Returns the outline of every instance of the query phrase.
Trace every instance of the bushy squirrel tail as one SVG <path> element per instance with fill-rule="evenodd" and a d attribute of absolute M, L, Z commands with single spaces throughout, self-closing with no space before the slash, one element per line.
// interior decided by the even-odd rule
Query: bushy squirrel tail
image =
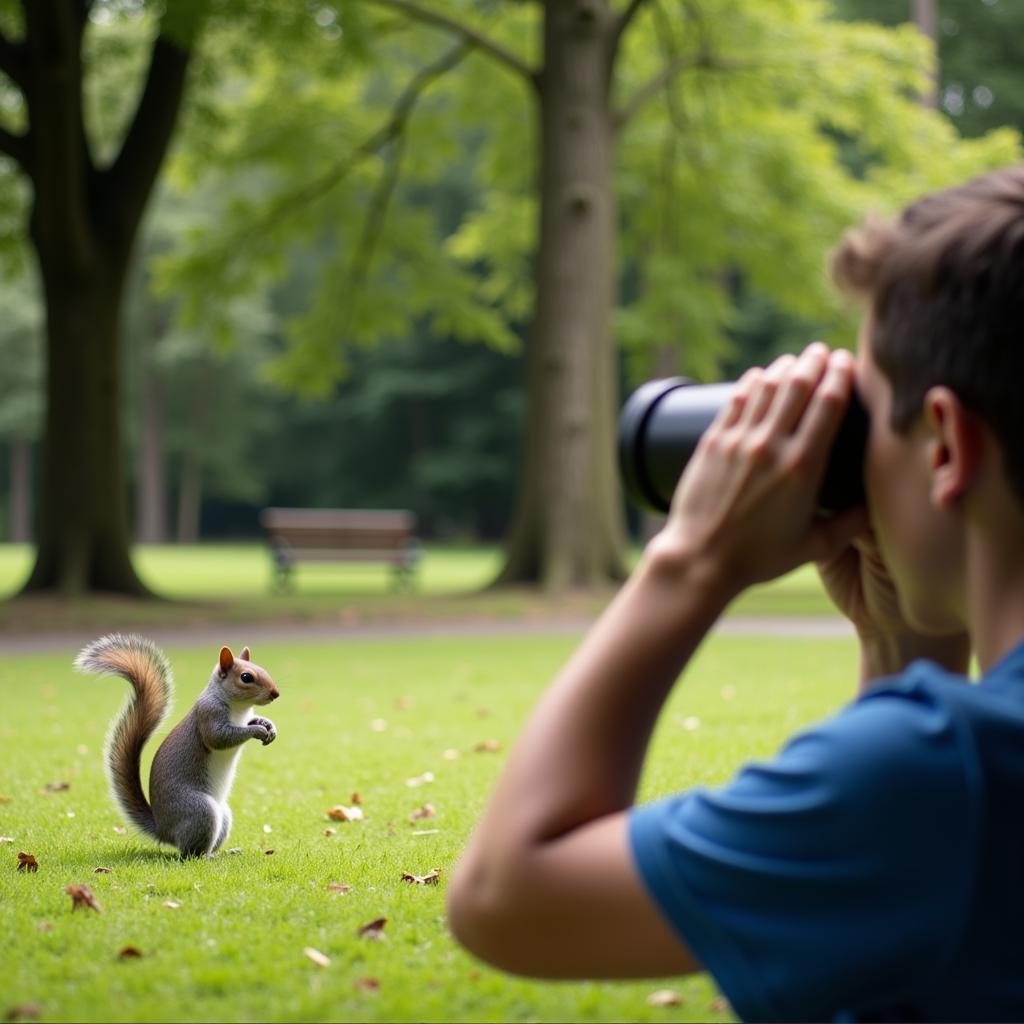
<path fill-rule="evenodd" d="M 118 675 L 128 681 L 134 692 L 113 724 L 106 745 L 106 763 L 112 792 L 124 815 L 130 823 L 151 836 L 157 838 L 154 816 L 141 784 L 140 763 L 142 748 L 170 711 L 173 688 L 171 668 L 165 656 L 152 642 L 138 635 L 111 634 L 100 638 L 85 647 L 75 659 L 74 666 L 80 671 Z"/>

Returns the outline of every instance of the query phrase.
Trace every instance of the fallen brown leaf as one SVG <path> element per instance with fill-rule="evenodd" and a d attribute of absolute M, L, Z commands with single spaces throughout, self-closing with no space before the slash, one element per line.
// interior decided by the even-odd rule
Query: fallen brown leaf
<path fill-rule="evenodd" d="M 25 872 L 34 873 L 38 871 L 38 864 L 34 855 L 24 852 L 17 853 L 18 864 L 17 869 L 20 872 Z"/>
<path fill-rule="evenodd" d="M 728 1000 L 723 996 L 719 996 L 714 999 L 710 1005 L 710 1011 L 717 1013 L 732 1013 L 732 1007 Z"/>
<path fill-rule="evenodd" d="M 403 872 L 401 876 L 402 880 L 411 884 L 422 885 L 437 885 L 442 874 L 439 869 L 435 868 L 422 877 L 408 872 Z"/>
<path fill-rule="evenodd" d="M 350 801 L 352 805 L 360 805 L 362 801 L 359 792 L 353 792 Z"/>
<path fill-rule="evenodd" d="M 343 805 L 336 805 L 326 811 L 326 816 L 331 820 L 348 822 L 353 821 L 363 820 L 364 816 L 362 809 L 357 806 L 347 807 Z"/>
<path fill-rule="evenodd" d="M 312 947 L 305 947 L 303 951 L 305 956 L 318 966 L 323 967 L 329 966 L 331 962 L 329 957 Z"/>
<path fill-rule="evenodd" d="M 476 744 L 473 748 L 474 752 L 498 752 L 502 749 L 502 745 L 498 740 L 490 739 Z"/>
<path fill-rule="evenodd" d="M 70 884 L 65 887 L 64 891 L 72 897 L 72 911 L 77 910 L 80 906 L 84 909 L 91 909 L 97 912 L 102 912 L 102 908 L 96 900 L 91 891 L 87 886 L 79 884 Z"/>
<path fill-rule="evenodd" d="M 358 928 L 356 932 L 357 936 L 374 941 L 386 941 L 386 936 L 383 930 L 387 922 L 387 918 L 381 917 L 371 921 L 364 925 Z"/>
<path fill-rule="evenodd" d="M 678 992 L 668 989 L 662 989 L 654 992 L 646 998 L 647 1005 L 663 1007 L 679 1006 L 682 1002 L 681 998 Z"/>
<path fill-rule="evenodd" d="M 355 988 L 359 991 L 371 993 L 380 991 L 380 983 L 377 978 L 370 976 L 364 976 L 356 979 L 354 983 Z"/>
<path fill-rule="evenodd" d="M 124 960 L 127 959 L 138 959 L 143 957 L 145 955 L 136 946 L 127 945 L 120 950 L 118 954 L 118 959 Z"/>
<path fill-rule="evenodd" d="M 337 830 L 333 828 L 326 828 L 323 833 L 325 837 L 331 837 L 337 834 Z"/>
<path fill-rule="evenodd" d="M 0 804 L 6 804 L 11 801 L 11 797 L 6 795 L 0 794 Z"/>
<path fill-rule="evenodd" d="M 44 794 L 50 794 L 58 792 L 66 791 L 70 789 L 70 783 L 66 781 L 48 783 L 41 791 Z"/>
<path fill-rule="evenodd" d="M 37 930 L 44 933 L 52 932 L 54 929 L 54 925 L 50 922 L 43 921 L 45 922 L 40 922 L 37 926 Z"/>
<path fill-rule="evenodd" d="M 434 805 L 427 803 L 411 812 L 408 821 L 413 822 L 420 820 L 431 819 L 435 817 L 436 811 Z"/>
<path fill-rule="evenodd" d="M 108 867 L 99 866 L 93 869 L 93 874 L 112 874 L 112 869 Z"/>
<path fill-rule="evenodd" d="M 344 883 L 332 882 L 327 885 L 327 891 L 340 895 L 344 895 L 352 890 L 352 886 Z"/>
<path fill-rule="evenodd" d="M 11 1021 L 33 1020 L 39 1018 L 42 1012 L 41 1008 L 35 1004 L 23 1004 L 11 1007 L 6 1011 L 4 1020 Z"/>

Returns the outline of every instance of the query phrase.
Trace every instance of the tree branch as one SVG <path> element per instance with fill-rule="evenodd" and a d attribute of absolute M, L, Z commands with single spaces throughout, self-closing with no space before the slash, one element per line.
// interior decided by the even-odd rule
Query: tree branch
<path fill-rule="evenodd" d="M 627 6 L 618 17 L 612 33 L 611 53 L 613 63 L 618 51 L 622 38 L 635 17 L 648 0 L 631 0 Z"/>
<path fill-rule="evenodd" d="M 400 13 L 410 18 L 457 35 L 468 45 L 494 58 L 518 75 L 536 85 L 538 73 L 510 51 L 481 33 L 440 12 L 423 7 L 412 0 L 369 0 L 367 1 Z"/>
<path fill-rule="evenodd" d="M 613 119 L 616 129 L 621 128 L 650 100 L 677 76 L 684 71 L 699 68 L 710 70 L 740 70 L 749 68 L 749 65 L 720 59 L 705 51 L 694 54 L 682 54 L 670 61 L 644 85 L 637 89 L 635 93 L 617 109 Z"/>
<path fill-rule="evenodd" d="M 145 84 L 130 126 L 127 131 L 119 153 L 107 170 L 102 173 L 104 196 L 110 200 L 111 210 L 116 210 L 120 229 L 130 235 L 134 234 L 166 154 L 177 120 L 184 92 L 186 74 L 191 52 L 160 35 L 154 42 Z"/>
<path fill-rule="evenodd" d="M 276 223 L 293 211 L 314 201 L 337 185 L 364 159 L 400 137 L 416 103 L 430 84 L 461 61 L 469 51 L 470 45 L 465 41 L 460 41 L 433 63 L 422 68 L 414 75 L 396 101 L 388 121 L 360 144 L 345 158 L 321 176 L 279 199 L 262 218 L 247 231 L 231 239 L 231 250 L 239 250 L 241 242 L 258 234 L 264 227 Z"/>

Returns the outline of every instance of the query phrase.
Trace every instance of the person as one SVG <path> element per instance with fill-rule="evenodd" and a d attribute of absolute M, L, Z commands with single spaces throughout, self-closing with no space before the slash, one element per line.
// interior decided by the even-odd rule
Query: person
<path fill-rule="evenodd" d="M 731 400 L 704 435 L 678 485 L 665 527 L 646 547 L 639 565 L 539 702 L 510 755 L 483 815 L 450 879 L 448 912 L 453 935 L 472 952 L 507 971 L 549 978 L 649 978 L 708 970 L 741 1018 L 752 1020 L 1024 1020 L 1024 673 L 1024 167 L 1011 167 L 923 197 L 892 221 L 871 220 L 846 235 L 833 257 L 833 280 L 865 303 L 857 357 L 817 344 L 743 375 Z M 794 736 L 773 759 L 747 764 L 724 786 L 698 788 L 635 808 L 636 787 L 652 728 L 669 691 L 718 617 L 742 590 L 810 562 L 816 562 L 828 591 L 859 636 L 861 693 L 831 718 Z M 867 507 L 822 519 L 814 503 L 832 440 L 854 387 L 870 415 L 864 470 Z M 981 681 L 966 679 L 973 652 Z"/>

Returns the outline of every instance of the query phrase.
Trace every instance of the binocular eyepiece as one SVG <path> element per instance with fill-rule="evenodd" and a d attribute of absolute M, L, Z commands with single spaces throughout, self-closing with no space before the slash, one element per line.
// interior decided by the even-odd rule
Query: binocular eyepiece
<path fill-rule="evenodd" d="M 620 411 L 618 436 L 620 468 L 627 495 L 640 507 L 663 514 L 668 511 L 675 488 L 703 433 L 729 399 L 735 386 L 731 383 L 698 385 L 683 376 L 648 381 L 635 390 Z M 852 392 L 849 404 L 831 450 L 818 502 L 821 512 L 834 513 L 865 503 L 863 467 L 868 427 L 867 415 L 856 393 Z"/>

